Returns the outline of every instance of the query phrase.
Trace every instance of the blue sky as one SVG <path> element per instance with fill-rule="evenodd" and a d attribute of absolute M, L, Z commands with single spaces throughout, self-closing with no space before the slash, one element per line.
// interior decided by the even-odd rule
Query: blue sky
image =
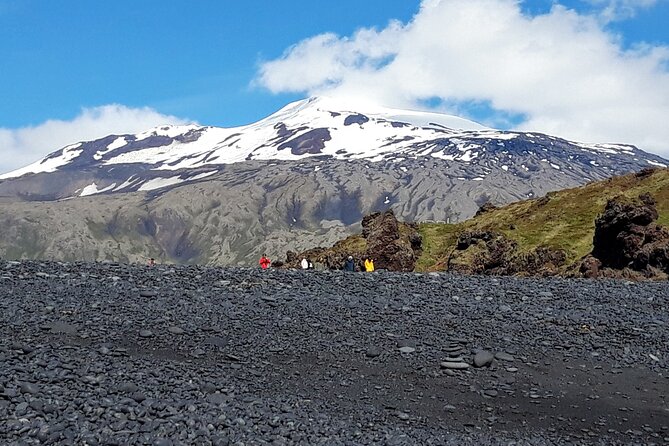
<path fill-rule="evenodd" d="M 669 157 L 669 148 L 661 144 L 669 138 L 659 125 L 669 119 L 669 26 L 669 0 L 524 0 L 342 0 L 323 2 L 310 0 L 178 1 L 0 0 L 0 173 L 27 163 L 68 143 L 112 133 L 134 132 L 167 121 L 178 123 L 192 121 L 207 125 L 230 126 L 245 124 L 260 119 L 293 100 L 316 94 L 366 96 L 390 106 L 433 109 L 464 116 L 498 127 L 543 131 L 583 141 L 632 143 Z M 559 67 L 551 65 L 554 60 L 564 61 Z"/>
<path fill-rule="evenodd" d="M 0 126 L 7 127 L 33 125 L 52 118 L 69 119 L 78 114 L 81 108 L 117 103 L 133 107 L 149 106 L 163 113 L 190 118 L 210 125 L 232 125 L 248 123 L 274 111 L 302 94 L 274 95 L 250 86 L 260 60 L 278 57 L 289 46 L 303 39 L 325 31 L 346 35 L 364 26 L 385 26 L 392 17 L 407 21 L 416 11 L 420 2 L 407 0 L 340 0 L 326 3 L 309 0 L 272 1 L 262 0 L 229 1 L 205 0 L 196 2 L 156 0 L 92 2 L 88 0 L 0 0 L 0 53 L 3 59 L 0 74 Z"/>

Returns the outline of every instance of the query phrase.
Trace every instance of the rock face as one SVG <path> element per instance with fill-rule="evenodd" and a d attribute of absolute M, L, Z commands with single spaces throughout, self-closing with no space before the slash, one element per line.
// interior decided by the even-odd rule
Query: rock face
<path fill-rule="evenodd" d="M 634 277 L 637 273 L 649 278 L 665 278 L 669 273 L 669 230 L 655 223 L 658 217 L 655 201 L 650 194 L 642 194 L 636 201 L 618 197 L 608 201 L 603 214 L 596 219 L 592 254 L 581 261 L 580 272 L 586 277 Z"/>
<path fill-rule="evenodd" d="M 485 202 L 485 203 L 481 205 L 475 214 L 475 217 L 478 216 L 482 215 L 488 212 L 489 212 L 493 211 L 499 208 L 493 204 L 489 202 Z"/>
<path fill-rule="evenodd" d="M 288 251 L 286 255 L 286 261 L 277 265 L 289 268 L 300 268 L 299 264 L 302 258 L 306 258 L 328 269 L 343 269 L 346 259 L 349 255 L 354 257 L 358 270 L 364 270 L 363 263 L 366 258 L 374 259 L 375 269 L 384 269 L 390 271 L 413 271 L 417 260 L 421 252 L 422 240 L 415 223 L 400 223 L 391 209 L 383 212 L 376 212 L 364 217 L 362 221 L 362 235 L 354 236 L 338 242 L 330 248 L 315 248 L 299 253 Z"/>
<path fill-rule="evenodd" d="M 415 223 L 400 225 L 392 210 L 374 213 L 363 218 L 362 225 L 363 229 L 362 234 L 367 242 L 365 257 L 374 259 L 376 268 L 392 271 L 413 271 L 416 262 L 421 250 L 422 240 Z M 402 228 L 406 234 L 402 234 Z"/>
<path fill-rule="evenodd" d="M 564 252 L 546 247 L 539 247 L 528 252 L 520 252 L 516 241 L 510 239 L 503 234 L 491 231 L 473 231 L 460 234 L 455 248 L 449 257 L 446 266 L 447 270 L 470 274 L 507 275 L 528 275 L 549 276 L 557 274 L 567 260 Z"/>

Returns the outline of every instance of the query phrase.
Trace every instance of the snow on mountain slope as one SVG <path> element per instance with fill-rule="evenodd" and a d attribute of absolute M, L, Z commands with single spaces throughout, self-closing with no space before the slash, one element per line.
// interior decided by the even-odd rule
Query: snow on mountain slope
<path fill-rule="evenodd" d="M 157 169 L 174 170 L 214 164 L 227 164 L 252 159 L 265 159 L 292 160 L 315 155 L 330 155 L 337 158 L 372 158 L 383 153 L 390 153 L 407 146 L 409 141 L 420 140 L 464 130 L 487 130 L 482 125 L 457 117 L 434 113 L 400 110 L 368 105 L 363 113 L 351 106 L 329 98 L 312 98 L 290 104 L 269 117 L 250 125 L 234 128 L 199 127 L 194 125 L 158 127 L 139 134 L 117 136 L 104 146 L 84 155 L 102 164 L 140 163 L 153 165 Z M 79 143 L 55 152 L 42 160 L 20 169 L 1 175 L 0 179 L 17 177 L 28 173 L 51 172 L 70 163 L 83 152 Z M 324 147 L 303 149 L 305 145 L 319 142 Z M 157 144 L 141 144 L 142 141 L 161 139 Z"/>
<path fill-rule="evenodd" d="M 384 154 L 401 153 L 410 147 L 413 142 L 465 131 L 486 130 L 483 126 L 460 118 L 432 113 L 415 112 L 368 106 L 364 112 L 355 111 L 336 101 L 322 97 L 291 104 L 265 119 L 250 125 L 236 128 L 192 127 L 157 129 L 156 134 L 167 131 L 197 134 L 197 139 L 184 142 L 176 140 L 167 146 L 150 147 L 130 152 L 119 153 L 123 146 L 114 141 L 113 148 L 102 153 L 98 152 L 97 156 L 108 155 L 103 164 L 144 163 L 154 165 L 156 169 L 174 170 L 214 164 L 227 164 L 249 160 L 295 160 L 316 155 L 326 155 L 339 159 L 373 158 Z"/>
<path fill-rule="evenodd" d="M 57 152 L 58 156 L 50 155 L 43 159 L 22 168 L 0 175 L 0 179 L 13 178 L 33 173 L 50 172 L 54 172 L 60 167 L 64 166 L 77 157 L 84 151 L 80 148 L 82 143 L 70 145 Z"/>
<path fill-rule="evenodd" d="M 457 178 L 479 181 L 495 169 L 521 177 L 544 166 L 557 170 L 570 170 L 575 162 L 600 171 L 590 179 L 637 169 L 646 166 L 664 166 L 667 161 L 628 145 L 604 144 L 580 144 L 541 134 L 498 131 L 465 119 L 436 113 L 400 110 L 322 97 L 316 97 L 292 103 L 264 119 L 249 125 L 233 128 L 204 127 L 195 125 L 158 127 L 135 135 L 113 135 L 97 140 L 70 145 L 33 164 L 0 176 L 0 181 L 40 173 L 96 171 L 105 178 L 83 184 L 71 192 L 75 195 L 82 195 L 139 190 L 145 191 L 196 180 L 214 174 L 222 165 L 251 161 L 287 161 L 318 157 L 329 159 L 395 163 L 402 173 L 412 169 L 409 161 L 436 159 L 448 164 L 475 167 L 469 174 L 461 173 Z"/>

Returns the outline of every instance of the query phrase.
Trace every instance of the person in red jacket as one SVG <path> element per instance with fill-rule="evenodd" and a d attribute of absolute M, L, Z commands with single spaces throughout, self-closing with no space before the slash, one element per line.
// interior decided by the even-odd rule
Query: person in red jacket
<path fill-rule="evenodd" d="M 270 259 L 265 255 L 267 254 L 263 254 L 259 261 L 259 264 L 262 269 L 268 269 L 271 263 Z"/>

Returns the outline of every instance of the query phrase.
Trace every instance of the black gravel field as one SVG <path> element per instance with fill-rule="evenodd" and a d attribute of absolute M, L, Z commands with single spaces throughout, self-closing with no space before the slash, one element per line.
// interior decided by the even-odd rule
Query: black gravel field
<path fill-rule="evenodd" d="M 317 272 L 191 267 L 0 261 L 0 444 L 143 445 L 341 445 L 372 444 L 398 445 L 525 444 L 669 444 L 669 283 L 472 277 L 443 274 Z"/>

